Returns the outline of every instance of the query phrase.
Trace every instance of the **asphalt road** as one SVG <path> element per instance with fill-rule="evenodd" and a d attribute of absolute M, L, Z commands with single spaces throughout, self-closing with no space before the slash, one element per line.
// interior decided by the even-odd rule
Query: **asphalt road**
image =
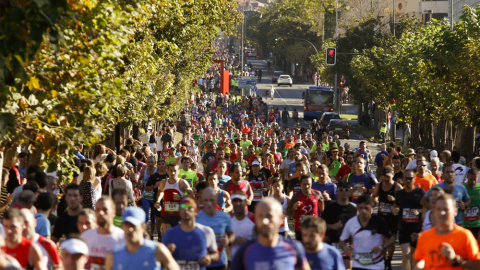
<path fill-rule="evenodd" d="M 269 97 L 265 99 L 266 103 L 273 108 L 277 108 L 281 111 L 285 108 L 291 113 L 295 108 L 299 113 L 299 121 L 301 126 L 307 126 L 313 121 L 305 121 L 303 118 L 303 104 L 302 93 L 308 86 L 312 86 L 314 84 L 297 84 L 293 80 L 293 86 L 279 86 L 273 84 L 277 91 L 276 92 L 272 101 Z M 263 97 L 266 90 L 270 88 L 272 84 L 272 79 L 273 69 L 268 70 L 266 61 L 258 59 L 247 59 L 252 65 L 254 70 L 262 69 L 262 81 L 257 83 L 257 95 Z M 366 141 L 362 136 L 351 132 L 351 138 L 348 140 L 344 139 L 340 141 L 343 145 L 347 141 L 351 146 L 351 150 L 359 146 L 360 141 L 364 140 L 367 144 L 367 148 L 371 151 L 372 157 L 374 160 L 376 155 L 380 150 L 379 144 Z M 399 246 L 397 243 L 392 264 L 394 270 L 401 270 L 401 251 Z M 351 104 L 344 104 L 342 110 L 342 114 L 357 114 L 358 110 L 358 106 Z M 358 125 L 357 120 L 343 120 L 349 122 L 350 125 Z M 293 121 L 289 118 L 288 126 L 293 127 Z M 377 166 L 371 165 L 371 169 L 374 173 Z M 244 94 L 249 94 L 247 90 Z M 374 209 L 374 213 L 378 210 Z"/>

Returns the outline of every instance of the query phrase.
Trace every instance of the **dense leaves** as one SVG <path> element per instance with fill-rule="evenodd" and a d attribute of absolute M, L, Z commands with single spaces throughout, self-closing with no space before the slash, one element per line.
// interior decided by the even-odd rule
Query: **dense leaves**
<path fill-rule="evenodd" d="M 82 1 L 69 1 L 53 0 L 33 1 L 6 1 L 10 4 L 1 10 L 0 38 L 5 46 L 0 46 L 0 100 L 3 105 L 0 109 L 0 142 L 8 147 L 21 143 L 31 144 L 31 151 L 45 154 L 50 170 L 57 170 L 62 180 L 69 180 L 74 168 L 71 157 L 76 146 L 82 142 L 88 146 L 103 139 L 104 135 L 111 132 L 115 123 L 137 123 L 142 120 L 162 119 L 175 115 L 183 105 L 190 91 L 191 81 L 208 67 L 213 52 L 211 44 L 218 34 L 218 29 L 230 35 L 233 25 L 239 22 L 240 15 L 236 10 L 235 2 L 225 0 L 141 1 L 86 0 Z"/>

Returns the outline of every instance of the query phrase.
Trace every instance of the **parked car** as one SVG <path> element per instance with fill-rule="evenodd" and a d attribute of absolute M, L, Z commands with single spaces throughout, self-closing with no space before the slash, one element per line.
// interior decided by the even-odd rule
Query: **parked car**
<path fill-rule="evenodd" d="M 333 131 L 334 134 L 339 135 L 339 137 L 343 137 L 347 139 L 351 138 L 350 137 L 350 126 L 347 121 L 339 119 L 331 119 L 329 124 L 327 126 L 327 130 L 329 131 Z"/>
<path fill-rule="evenodd" d="M 272 78 L 272 83 L 277 83 L 278 79 L 280 76 L 281 75 L 285 73 L 282 71 L 274 71 Z"/>
<path fill-rule="evenodd" d="M 320 118 L 319 120 L 322 125 L 325 126 L 329 124 L 331 119 L 340 119 L 340 117 L 338 113 L 336 112 L 324 112 Z"/>
<path fill-rule="evenodd" d="M 283 85 L 290 85 L 288 86 L 292 87 L 292 82 L 293 84 L 291 77 L 288 75 L 280 75 L 280 77 L 278 79 L 277 84 L 278 86 Z"/>

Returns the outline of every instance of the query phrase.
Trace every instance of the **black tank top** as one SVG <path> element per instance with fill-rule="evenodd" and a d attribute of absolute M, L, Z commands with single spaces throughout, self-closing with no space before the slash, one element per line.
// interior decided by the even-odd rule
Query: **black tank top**
<path fill-rule="evenodd" d="M 391 190 L 385 191 L 383 189 L 383 182 L 380 183 L 378 194 L 379 196 L 379 203 L 378 214 L 381 215 L 393 215 L 392 210 L 394 201 L 389 201 L 388 199 L 388 195 L 395 196 L 395 186 L 396 188 L 395 182 L 390 189 Z"/>

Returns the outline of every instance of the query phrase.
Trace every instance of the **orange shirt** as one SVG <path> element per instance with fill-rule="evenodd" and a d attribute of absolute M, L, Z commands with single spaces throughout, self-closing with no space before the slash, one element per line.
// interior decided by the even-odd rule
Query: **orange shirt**
<path fill-rule="evenodd" d="M 438 184 L 438 182 L 434 176 L 430 174 L 425 174 L 423 178 L 419 178 L 417 173 L 417 175 L 415 177 L 414 187 L 418 185 L 421 188 L 426 192 L 434 185 Z"/>
<path fill-rule="evenodd" d="M 453 267 L 446 257 L 440 254 L 439 247 L 445 242 L 450 244 L 455 251 L 455 254 L 459 255 L 462 259 L 469 260 L 480 260 L 479 248 L 476 239 L 469 230 L 455 224 L 453 230 L 449 233 L 445 235 L 436 235 L 436 227 L 421 233 L 417 242 L 417 247 L 413 256 L 418 261 L 425 260 L 425 266 L 424 270 L 433 269 L 451 270 L 458 269 L 465 269 L 459 266 Z"/>
<path fill-rule="evenodd" d="M 287 142 L 286 145 L 285 149 L 286 148 L 288 149 L 291 148 L 296 144 L 293 142 Z"/>

